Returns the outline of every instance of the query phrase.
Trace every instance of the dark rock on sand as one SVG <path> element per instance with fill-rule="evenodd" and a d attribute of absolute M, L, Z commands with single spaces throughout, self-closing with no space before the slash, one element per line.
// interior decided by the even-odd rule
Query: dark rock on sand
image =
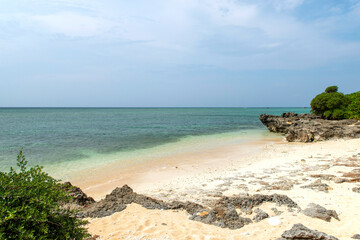
<path fill-rule="evenodd" d="M 264 219 L 269 217 L 269 215 L 264 211 L 258 208 L 253 211 L 256 213 L 256 214 L 253 219 L 255 222 L 259 222 Z"/>
<path fill-rule="evenodd" d="M 322 191 L 328 193 L 329 187 L 329 185 L 324 183 L 319 179 L 317 179 L 317 180 L 310 184 L 305 186 L 301 186 L 301 188 L 307 188 L 318 191 Z"/>
<path fill-rule="evenodd" d="M 250 196 L 250 195 L 235 197 L 224 197 L 218 201 L 220 203 L 226 206 L 227 205 L 231 205 L 241 209 L 241 211 L 246 212 L 250 209 L 250 210 L 255 207 L 261 205 L 262 203 L 269 202 L 275 203 L 280 206 L 285 205 L 291 208 L 299 208 L 299 207 L 292 199 L 285 195 L 278 194 L 266 195 L 258 194 L 257 194 Z"/>
<path fill-rule="evenodd" d="M 334 237 L 322 232 L 320 232 L 316 230 L 312 230 L 308 228 L 301 224 L 295 224 L 291 229 L 284 232 L 278 240 L 284 240 L 288 239 L 299 240 L 303 239 L 314 240 L 338 240 L 338 238 Z"/>
<path fill-rule="evenodd" d="M 126 208 L 127 204 L 135 203 L 139 204 L 148 209 L 168 209 L 168 205 L 163 201 L 154 199 L 140 194 L 135 193 L 129 186 L 125 185 L 123 187 L 114 189 L 109 195 L 106 195 L 105 199 L 99 201 L 91 205 L 86 208 L 81 212 L 80 216 L 85 217 L 90 217 L 94 218 L 103 217 L 111 215 L 116 212 L 120 212 Z"/>
<path fill-rule="evenodd" d="M 351 189 L 353 190 L 351 191 L 358 193 L 360 193 L 360 187 L 355 187 Z"/>
<path fill-rule="evenodd" d="M 325 208 L 319 205 L 314 203 L 310 203 L 305 210 L 302 211 L 303 214 L 310 217 L 314 218 L 318 218 L 328 222 L 330 222 L 330 221 L 332 217 L 338 220 L 340 220 L 335 210 L 328 210 Z"/>
<path fill-rule="evenodd" d="M 271 195 L 261 195 L 259 194 L 251 196 L 249 195 L 233 197 L 224 197 L 214 203 L 214 207 L 212 209 L 193 202 L 179 202 L 181 201 L 166 202 L 135 193 L 129 186 L 126 185 L 120 188 L 117 188 L 102 200 L 84 207 L 79 214 L 79 217 L 86 217 L 97 218 L 112 215 L 113 213 L 122 211 L 126 208 L 128 204 L 135 203 L 140 205 L 148 209 L 181 210 L 185 210 L 191 215 L 189 219 L 225 228 L 236 229 L 240 228 L 247 224 L 252 223 L 252 219 L 240 217 L 235 208 L 239 208 L 243 211 L 251 211 L 252 208 L 266 202 L 272 202 L 281 205 L 286 205 L 289 207 L 299 208 L 297 204 L 287 196 L 275 194 Z M 258 211 L 258 219 L 264 218 L 268 213 L 264 214 Z"/>
<path fill-rule="evenodd" d="M 86 206 L 96 202 L 95 201 L 92 197 L 88 197 L 79 187 L 74 186 L 69 182 L 65 182 L 64 184 L 63 182 L 63 187 L 66 191 L 68 196 L 72 197 L 70 203 L 75 204 L 81 206 Z"/>
<path fill-rule="evenodd" d="M 309 142 L 340 138 L 360 138 L 360 123 L 356 120 L 326 120 L 317 115 L 311 114 L 305 114 L 285 113 L 280 116 L 261 114 L 259 118 L 262 123 L 272 132 L 285 134 L 286 140 L 290 142 Z"/>
<path fill-rule="evenodd" d="M 360 234 L 356 234 L 351 237 L 354 239 L 360 239 Z"/>

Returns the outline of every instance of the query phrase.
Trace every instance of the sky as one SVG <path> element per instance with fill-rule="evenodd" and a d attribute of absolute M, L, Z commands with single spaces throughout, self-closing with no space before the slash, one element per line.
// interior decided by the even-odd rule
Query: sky
<path fill-rule="evenodd" d="M 338 85 L 341 92 L 348 93 L 360 90 L 360 0 L 146 0 L 0 0 L 0 107 L 288 107 L 307 107 L 314 96 L 330 85 Z"/>

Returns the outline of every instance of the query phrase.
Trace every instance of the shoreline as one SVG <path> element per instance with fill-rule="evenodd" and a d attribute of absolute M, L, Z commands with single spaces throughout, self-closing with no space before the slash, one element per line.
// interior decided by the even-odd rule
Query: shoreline
<path fill-rule="evenodd" d="M 283 138 L 276 134 L 252 135 L 245 141 L 243 135 L 234 138 L 226 139 L 221 139 L 225 142 L 206 142 L 206 138 L 204 142 L 197 142 L 198 146 L 179 151 L 173 151 L 168 154 L 164 154 L 156 156 L 149 155 L 148 159 L 132 163 L 128 161 L 116 161 L 93 168 L 86 169 L 78 172 L 76 176 L 72 177 L 69 181 L 78 186 L 88 195 L 92 196 L 96 200 L 103 198 L 115 188 L 126 184 L 140 192 L 145 192 L 157 185 L 165 184 L 179 177 L 201 174 L 205 171 L 210 172 L 223 170 L 229 166 L 235 164 L 247 165 L 255 159 L 249 157 L 262 151 L 262 148 L 268 144 L 280 143 L 283 142 Z"/>
<path fill-rule="evenodd" d="M 339 214 L 340 222 L 334 219 L 330 222 L 306 216 L 300 212 L 290 212 L 286 209 L 270 204 L 264 204 L 259 207 L 266 211 L 272 217 L 277 217 L 271 210 L 274 206 L 283 213 L 279 216 L 281 224 L 277 226 L 269 225 L 266 220 L 248 225 L 242 228 L 235 230 L 226 229 L 189 220 L 189 215 L 183 211 L 176 211 L 148 210 L 136 204 L 129 205 L 125 210 L 103 218 L 91 219 L 88 226 L 91 233 L 101 235 L 100 239 L 158 239 L 277 239 L 285 230 L 289 230 L 295 223 L 302 223 L 309 228 L 318 230 L 342 239 L 351 239 L 351 236 L 358 233 L 358 227 L 354 222 L 360 222 L 360 214 L 354 209 L 360 209 L 360 194 L 350 190 L 360 185 L 356 182 L 335 183 L 334 179 L 356 170 L 360 165 L 360 138 L 352 140 L 335 140 L 313 143 L 294 143 L 280 142 L 263 144 L 261 150 L 256 152 L 249 148 L 250 154 L 241 159 L 236 157 L 238 153 L 229 154 L 227 159 L 220 164 L 219 159 L 212 158 L 222 168 L 204 169 L 201 165 L 184 168 L 185 174 L 157 182 L 152 181 L 142 186 L 134 184 L 130 185 L 136 192 L 167 201 L 175 200 L 188 201 L 207 205 L 221 196 L 232 196 L 244 194 L 284 194 L 288 196 L 300 205 L 301 209 L 305 209 L 309 203 L 315 203 L 330 209 L 334 209 Z M 318 180 L 327 186 L 327 192 L 306 187 Z M 315 177 L 323 175 L 335 176 L 330 179 Z M 145 179 L 149 181 L 154 175 L 149 174 Z M 248 213 L 242 213 L 244 217 Z"/>

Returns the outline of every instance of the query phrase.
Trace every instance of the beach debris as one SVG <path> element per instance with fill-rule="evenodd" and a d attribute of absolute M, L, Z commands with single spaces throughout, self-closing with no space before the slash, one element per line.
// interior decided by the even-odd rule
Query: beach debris
<path fill-rule="evenodd" d="M 264 219 L 267 218 L 269 218 L 269 215 L 264 211 L 258 208 L 253 211 L 257 214 L 253 217 L 253 219 L 255 222 L 259 222 Z"/>
<path fill-rule="evenodd" d="M 358 193 L 360 193 L 360 187 L 355 187 L 351 189 L 353 190 L 351 191 Z"/>
<path fill-rule="evenodd" d="M 277 226 L 282 224 L 282 223 L 279 217 L 271 217 L 267 219 L 268 224 L 272 225 L 273 226 Z"/>
<path fill-rule="evenodd" d="M 329 185 L 325 183 L 322 183 L 321 179 L 318 179 L 316 180 L 312 183 L 308 185 L 304 186 L 301 186 L 301 188 L 307 188 L 318 191 L 322 191 L 328 193 L 329 187 Z"/>
<path fill-rule="evenodd" d="M 332 217 L 339 221 L 340 221 L 338 215 L 335 210 L 328 210 L 325 208 L 319 205 L 314 203 L 310 203 L 305 210 L 302 211 L 303 214 L 310 217 L 314 218 L 318 218 L 328 222 L 330 222 Z"/>
<path fill-rule="evenodd" d="M 291 229 L 284 232 L 281 236 L 282 237 L 277 239 L 277 240 L 296 239 L 300 240 L 302 239 L 321 240 L 339 240 L 338 238 L 334 237 L 322 232 L 320 232 L 316 230 L 312 230 L 299 223 L 300 224 L 295 224 Z"/>

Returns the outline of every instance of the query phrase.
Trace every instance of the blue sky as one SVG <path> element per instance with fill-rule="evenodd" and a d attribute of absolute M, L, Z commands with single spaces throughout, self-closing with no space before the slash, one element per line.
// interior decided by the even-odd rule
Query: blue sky
<path fill-rule="evenodd" d="M 341 91 L 347 93 L 360 90 L 360 0 L 154 0 L 150 1 L 138 0 L 50 0 L 0 0 L 0 107 L 38 106 L 43 107 L 105 106 L 110 107 L 192 106 L 235 107 L 283 106 L 308 106 L 312 97 L 330 85 L 338 85 Z"/>

